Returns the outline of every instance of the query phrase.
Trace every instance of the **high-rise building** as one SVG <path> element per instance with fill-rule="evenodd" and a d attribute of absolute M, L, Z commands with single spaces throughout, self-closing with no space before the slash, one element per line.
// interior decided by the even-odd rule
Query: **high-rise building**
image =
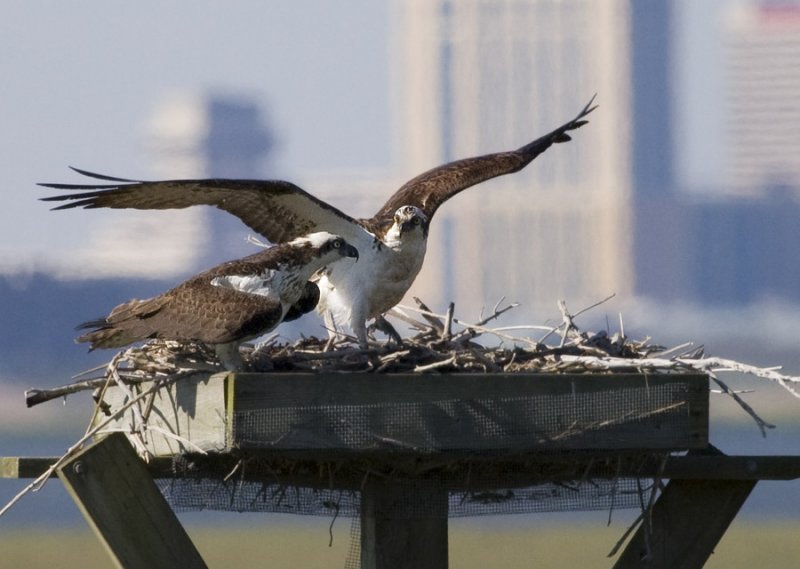
<path fill-rule="evenodd" d="M 728 174 L 728 185 L 739 193 L 761 192 L 765 190 L 800 191 L 800 109 L 797 102 L 800 97 L 800 4 L 793 2 L 748 3 L 733 8 L 727 20 L 726 35 L 727 106 L 729 146 L 727 170 Z"/>
<path fill-rule="evenodd" d="M 426 265 L 411 292 L 440 308 L 453 299 L 463 312 L 492 304 L 501 297 L 527 305 L 524 315 L 551 314 L 557 298 L 579 307 L 613 292 L 626 299 L 645 295 L 660 301 L 677 300 L 729 305 L 751 302 L 767 297 L 800 299 L 796 284 L 800 261 L 792 249 L 799 236 L 796 220 L 800 206 L 800 111 L 796 103 L 800 90 L 800 4 L 781 2 L 736 4 L 727 22 L 725 60 L 728 84 L 719 98 L 729 120 L 729 181 L 717 197 L 690 196 L 677 188 L 674 134 L 677 98 L 675 48 L 678 4 L 671 0 L 397 0 L 393 6 L 394 33 L 392 58 L 397 168 L 404 178 L 441 163 L 468 156 L 516 148 L 565 121 L 596 91 L 600 107 L 587 127 L 575 133 L 573 142 L 550 149 L 522 172 L 487 182 L 454 198 L 441 209 L 431 231 Z"/>
<path fill-rule="evenodd" d="M 521 172 L 485 183 L 454 198 L 439 211 L 431 231 L 426 264 L 414 287 L 413 293 L 439 308 L 452 300 L 465 311 L 493 305 L 501 297 L 524 304 L 526 314 L 552 314 L 557 299 L 565 298 L 574 306 L 604 298 L 610 293 L 629 294 L 633 290 L 631 229 L 633 185 L 631 163 L 631 54 L 630 13 L 627 1 L 588 2 L 576 0 L 403 0 L 394 3 L 393 84 L 394 108 L 398 110 L 394 136 L 400 143 L 398 168 L 408 176 L 453 159 L 517 148 L 571 119 L 595 92 L 601 109 L 591 116 L 591 124 L 575 133 L 573 142 L 552 148 Z"/>
<path fill-rule="evenodd" d="M 257 179 L 266 177 L 269 153 L 273 143 L 272 135 L 265 121 L 264 113 L 255 102 L 243 97 L 214 96 L 199 94 L 178 94 L 167 98 L 160 103 L 147 124 L 148 145 L 154 161 L 154 169 L 159 178 L 244 178 Z M 204 243 L 197 245 L 205 250 L 199 265 L 206 266 L 245 255 L 244 239 L 251 233 L 237 218 L 210 208 L 193 208 L 194 221 L 206 226 Z"/>

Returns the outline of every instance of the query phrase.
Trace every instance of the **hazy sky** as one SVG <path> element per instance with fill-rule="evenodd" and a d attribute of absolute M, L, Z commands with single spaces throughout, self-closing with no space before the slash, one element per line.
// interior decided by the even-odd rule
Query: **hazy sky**
<path fill-rule="evenodd" d="M 68 164 L 125 177 L 152 177 L 151 161 L 144 149 L 144 124 L 160 100 L 174 92 L 206 92 L 249 95 L 267 109 L 279 142 L 273 162 L 277 175 L 295 180 L 330 169 L 387 168 L 390 162 L 388 43 L 390 13 L 388 0 L 349 0 L 345 2 L 240 0 L 228 2 L 147 0 L 130 3 L 77 0 L 68 2 L 5 1 L 0 26 L 0 155 L 3 161 L 3 222 L 0 226 L 0 273 L 21 263 L 35 266 L 42 260 L 86 244 L 90 234 L 122 213 L 48 212 L 48 206 L 35 198 L 48 194 L 34 185 L 40 181 L 78 181 L 67 169 Z M 735 0 L 680 1 L 677 15 L 676 86 L 679 171 L 689 186 L 712 184 L 719 170 L 720 124 L 719 15 L 722 7 Z"/>
<path fill-rule="evenodd" d="M 0 27 L 0 152 L 3 162 L 3 222 L 0 226 L 0 266 L 40 255 L 54 245 L 61 250 L 81 242 L 99 216 L 78 212 L 52 213 L 36 198 L 47 194 L 33 184 L 40 181 L 78 181 L 67 169 L 68 164 L 122 176 L 145 177 L 153 174 L 144 148 L 143 125 L 159 100 L 176 91 L 200 91 L 249 95 L 265 107 L 279 140 L 274 161 L 283 177 L 334 168 L 381 167 L 388 163 L 387 3 L 368 0 L 341 2 L 292 1 L 168 2 L 147 0 L 129 3 L 85 1 L 5 2 Z"/>

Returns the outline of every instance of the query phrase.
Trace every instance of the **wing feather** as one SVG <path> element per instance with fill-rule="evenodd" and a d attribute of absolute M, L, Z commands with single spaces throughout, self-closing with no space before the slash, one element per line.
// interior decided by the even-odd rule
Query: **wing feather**
<path fill-rule="evenodd" d="M 66 184 L 44 183 L 38 185 L 69 192 L 41 199 L 50 202 L 66 202 L 53 208 L 57 210 L 74 208 L 155 209 L 180 209 L 198 205 L 209 205 L 225 211 L 239 218 L 249 227 L 273 243 L 280 243 L 317 231 L 328 231 L 358 243 L 365 239 L 365 229 L 353 218 L 289 182 L 277 180 L 190 179 L 146 182 L 113 177 L 74 168 L 79 174 L 105 181 L 119 182 L 112 184 Z"/>
<path fill-rule="evenodd" d="M 403 205 L 413 205 L 422 209 L 430 220 L 440 205 L 458 193 L 472 186 L 495 177 L 519 171 L 554 144 L 571 140 L 568 132 L 579 128 L 588 122 L 585 117 L 597 107 L 593 105 L 595 97 L 594 96 L 575 118 L 547 134 L 514 151 L 491 154 L 459 160 L 434 168 L 414 178 L 403 185 L 369 221 L 375 225 L 382 220 L 391 219 L 395 211 Z"/>
<path fill-rule="evenodd" d="M 265 250 L 245 258 L 224 263 L 197 275 L 158 296 L 143 300 L 134 299 L 116 306 L 107 317 L 81 324 L 78 329 L 93 329 L 77 338 L 77 342 L 90 342 L 93 348 L 121 347 L 137 341 L 153 338 L 169 339 L 182 341 L 195 340 L 213 344 L 232 342 L 268 331 L 280 323 L 283 310 L 280 297 L 251 294 L 233 288 L 213 286 L 214 277 L 242 274 L 257 274 L 276 266 L 275 248 Z"/>

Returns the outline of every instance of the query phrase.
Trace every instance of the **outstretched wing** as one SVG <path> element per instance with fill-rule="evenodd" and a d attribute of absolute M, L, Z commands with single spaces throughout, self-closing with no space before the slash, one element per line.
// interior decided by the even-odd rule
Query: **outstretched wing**
<path fill-rule="evenodd" d="M 593 104 L 595 96 L 590 101 L 574 119 L 545 135 L 514 151 L 504 152 L 459 160 L 434 168 L 416 177 L 404 184 L 372 218 L 373 223 L 383 219 L 390 219 L 398 208 L 405 205 L 413 205 L 421 208 L 430 220 L 439 206 L 456 194 L 472 186 L 495 177 L 519 171 L 555 143 L 561 143 L 571 140 L 568 132 L 577 129 L 589 121 L 584 118 L 596 108 Z"/>
<path fill-rule="evenodd" d="M 160 209 L 181 209 L 196 205 L 210 205 L 237 216 L 249 227 L 273 243 L 281 243 L 316 231 L 327 231 L 359 243 L 364 237 L 364 230 L 354 219 L 332 206 L 318 199 L 295 185 L 285 181 L 210 179 L 154 181 L 150 182 L 111 177 L 73 168 L 77 172 L 86 176 L 112 183 L 98 185 L 41 183 L 45 187 L 73 192 L 42 198 L 45 202 L 67 202 L 52 209 L 58 210 L 71 208 Z"/>

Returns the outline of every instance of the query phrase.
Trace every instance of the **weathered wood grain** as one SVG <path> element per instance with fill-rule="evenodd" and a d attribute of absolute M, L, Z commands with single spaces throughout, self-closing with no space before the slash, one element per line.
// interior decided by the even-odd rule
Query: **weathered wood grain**
<path fill-rule="evenodd" d="M 206 569 L 205 564 L 182 526 L 153 481 L 144 464 L 124 436 L 115 433 L 81 451 L 58 469 L 58 475 L 81 511 L 112 557 L 117 567 L 124 569 L 170 569 L 177 567 L 188 569 Z"/>

